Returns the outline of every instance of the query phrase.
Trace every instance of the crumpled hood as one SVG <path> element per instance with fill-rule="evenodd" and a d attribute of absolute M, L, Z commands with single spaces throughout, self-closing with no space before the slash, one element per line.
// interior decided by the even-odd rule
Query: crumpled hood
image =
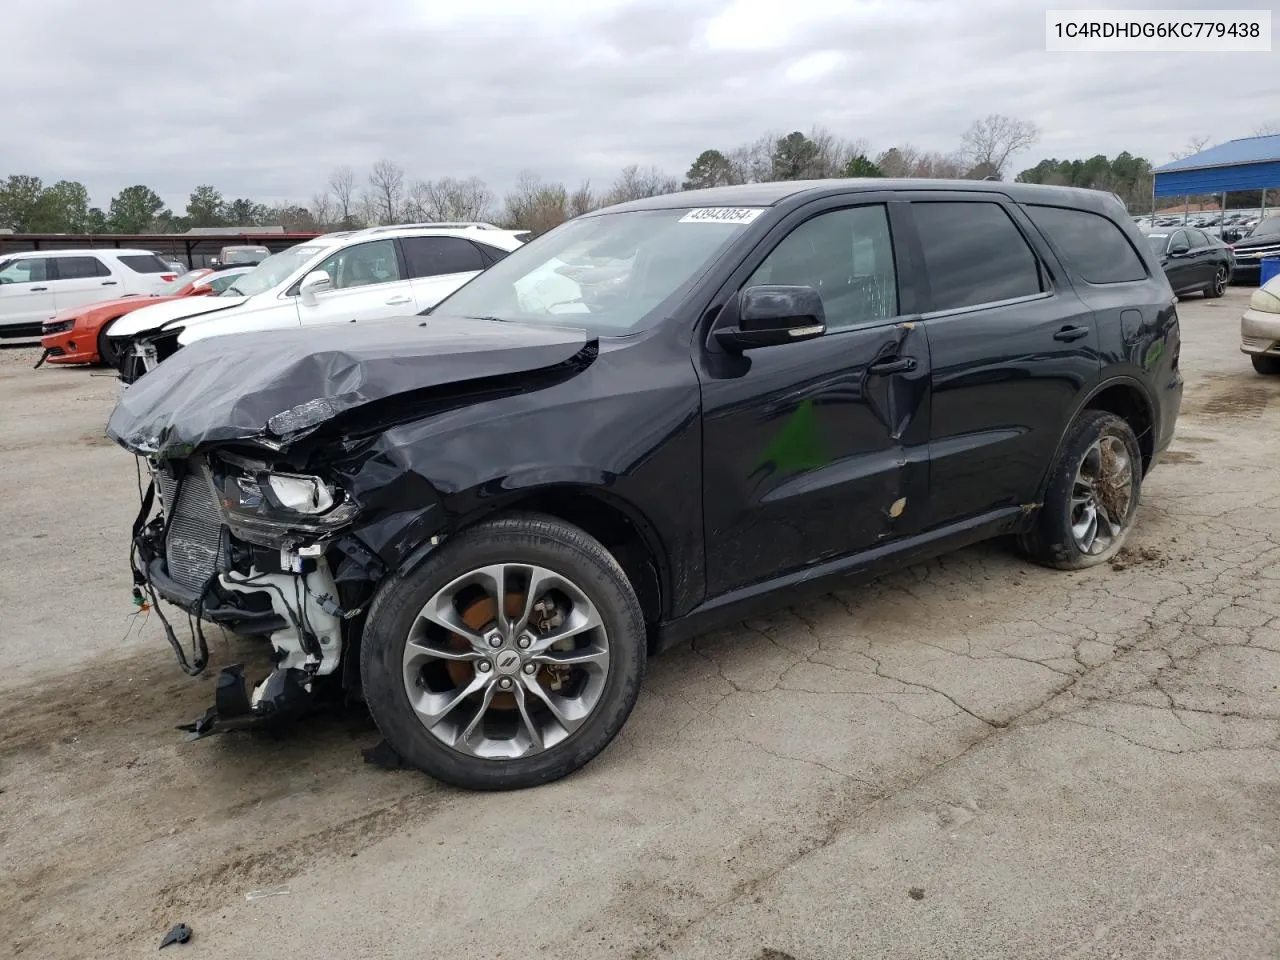
<path fill-rule="evenodd" d="M 339 414 L 371 402 L 427 388 L 483 378 L 533 372 L 571 360 L 593 342 L 584 330 L 434 316 L 415 324 L 409 318 L 353 323 L 319 329 L 293 329 L 208 338 L 177 351 L 126 389 L 107 423 L 107 435 L 133 453 L 179 459 L 214 444 L 255 439 L 276 445 L 299 438 Z"/>
<path fill-rule="evenodd" d="M 194 296 L 169 299 L 140 308 L 116 321 L 107 332 L 109 337 L 125 337 L 153 331 L 172 321 L 211 312 L 229 309 L 243 304 L 248 297 L 220 296 Z"/>

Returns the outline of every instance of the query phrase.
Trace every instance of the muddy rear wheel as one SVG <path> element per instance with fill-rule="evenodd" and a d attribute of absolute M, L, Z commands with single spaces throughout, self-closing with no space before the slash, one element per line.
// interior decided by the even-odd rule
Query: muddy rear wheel
<path fill-rule="evenodd" d="M 1082 569 L 1106 562 L 1120 550 L 1134 523 L 1139 502 L 1143 468 L 1139 443 L 1127 422 L 1112 413 L 1088 409 L 1070 426 L 1049 479 L 1045 497 L 1032 528 L 1019 539 L 1020 548 L 1035 562 L 1060 569 Z"/>
<path fill-rule="evenodd" d="M 553 781 L 583 766 L 612 740 L 634 707 L 645 662 L 645 628 L 638 601 L 622 569 L 604 547 L 581 530 L 550 517 L 524 513 L 481 524 L 447 541 L 419 569 L 385 584 L 371 610 L 361 646 L 362 680 L 368 707 L 390 745 L 414 766 L 445 782 L 471 789 L 516 789 Z"/>

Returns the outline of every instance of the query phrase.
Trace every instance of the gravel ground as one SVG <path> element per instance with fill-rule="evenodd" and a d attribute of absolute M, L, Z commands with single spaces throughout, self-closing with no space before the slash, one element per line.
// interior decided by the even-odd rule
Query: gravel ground
<path fill-rule="evenodd" d="M 983 545 L 705 637 L 654 660 L 637 710 L 618 741 L 577 776 L 531 792 L 478 796 L 361 764 L 359 751 L 378 737 L 359 712 L 319 718 L 277 739 L 235 733 L 186 744 L 174 729 L 210 703 L 213 679 L 182 676 L 153 621 L 132 616 L 124 547 L 137 501 L 133 461 L 101 436 L 119 383 L 84 370 L 32 369 L 35 350 L 0 350 L 0 477 L 5 550 L 0 563 L 0 953 L 19 958 L 134 957 L 153 952 L 170 924 L 185 920 L 196 932 L 181 957 L 591 957 L 835 960 L 839 958 L 1280 958 L 1280 474 L 1280 378 L 1259 378 L 1236 349 L 1247 289 L 1182 304 L 1186 398 L 1173 449 L 1145 485 L 1142 518 L 1125 552 L 1106 568 L 1071 575 L 1029 567 L 997 545 Z M 216 641 L 213 666 L 259 655 L 236 641 Z"/>

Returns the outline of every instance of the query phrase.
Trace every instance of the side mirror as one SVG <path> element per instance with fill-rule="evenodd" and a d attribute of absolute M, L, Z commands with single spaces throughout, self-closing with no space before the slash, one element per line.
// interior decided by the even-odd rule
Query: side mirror
<path fill-rule="evenodd" d="M 326 271 L 317 270 L 310 273 L 303 279 L 299 287 L 299 294 L 303 303 L 309 306 L 316 305 L 318 295 L 327 292 L 332 289 L 332 280 Z"/>
<path fill-rule="evenodd" d="M 714 333 L 716 340 L 724 349 L 736 352 L 760 347 L 778 345 L 817 338 L 825 333 L 825 312 L 820 294 L 811 286 L 760 285 L 745 289 L 739 295 L 737 307 L 738 325 L 718 328 Z"/>
<path fill-rule="evenodd" d="M 1179 244 L 1169 248 L 1169 257 L 1177 257 L 1184 256 L 1189 253 L 1190 249 L 1189 245 L 1183 244 Z"/>

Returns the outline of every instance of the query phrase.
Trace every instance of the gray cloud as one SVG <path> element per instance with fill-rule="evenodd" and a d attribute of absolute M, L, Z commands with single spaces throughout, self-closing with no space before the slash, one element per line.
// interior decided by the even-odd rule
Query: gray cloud
<path fill-rule="evenodd" d="M 706 147 L 729 148 L 771 130 L 807 129 L 816 123 L 880 149 L 906 141 L 930 149 L 951 150 L 972 118 L 997 111 L 1036 121 L 1045 133 L 1039 146 L 1014 160 L 1018 169 L 1046 156 L 1069 157 L 1130 150 L 1160 163 L 1194 134 L 1239 137 L 1276 115 L 1274 54 L 1051 54 L 1044 51 L 1044 9 L 1018 0 L 861 0 L 803 0 L 766 4 L 745 0 L 562 0 L 536 4 L 499 0 L 444 11 L 435 0 L 226 1 L 215 8 L 128 0 L 46 0 L 5 8 L 9 93 L 6 103 L 0 170 L 84 181 L 99 206 L 129 183 L 147 183 L 179 210 L 193 185 L 212 182 L 228 196 L 305 200 L 340 162 L 362 169 L 383 155 L 399 161 L 412 177 L 479 175 L 501 191 L 526 167 L 548 178 L 606 184 L 625 163 L 657 164 L 678 175 Z M 1161 0 L 1152 7 L 1197 6 L 1196 0 Z M 1116 0 L 1115 8 L 1142 6 L 1141 0 Z"/>

